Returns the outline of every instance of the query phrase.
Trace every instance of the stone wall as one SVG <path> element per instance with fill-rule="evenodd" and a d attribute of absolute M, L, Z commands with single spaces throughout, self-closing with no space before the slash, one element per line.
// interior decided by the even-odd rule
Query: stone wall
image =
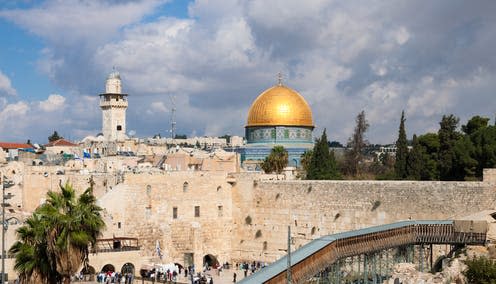
<path fill-rule="evenodd" d="M 69 167 L 24 166 L 20 163 L 10 163 L 1 171 L 16 183 L 11 190 L 16 196 L 9 202 L 17 209 L 29 214 L 43 201 L 48 190 L 56 190 L 59 183 L 69 182 L 80 192 L 88 187 L 91 179 L 95 183 L 94 191 L 99 203 L 104 209 L 104 218 L 107 226 L 103 237 L 137 237 L 142 250 L 115 263 L 116 267 L 122 262 L 131 262 L 137 267 L 146 262 L 157 262 L 156 243 L 160 244 L 163 255 L 162 262 L 178 262 L 187 266 L 186 256 L 192 255 L 195 267 L 202 267 L 204 255 L 212 255 L 221 262 L 258 261 L 272 262 L 285 254 L 287 247 L 287 227 L 291 225 L 292 237 L 292 249 L 298 248 L 311 240 L 324 235 L 408 219 L 451 219 L 488 209 L 496 209 L 496 175 L 494 170 L 484 172 L 486 179 L 482 182 L 425 182 L 403 181 L 299 181 L 277 180 L 281 176 L 269 176 L 256 173 L 229 173 L 222 171 L 179 171 L 173 172 L 154 170 L 139 172 L 89 172 L 87 167 L 74 164 Z M 7 248 L 13 241 L 14 225 L 7 233 Z M 199 206 L 199 217 L 195 216 L 195 206 Z M 101 269 L 102 263 L 95 263 L 95 269 Z M 177 219 L 172 215 L 177 207 Z M 63 169 L 65 174 L 56 174 Z"/>
<path fill-rule="evenodd" d="M 288 225 L 291 225 L 293 250 L 314 239 L 329 234 L 410 219 L 451 219 L 487 209 L 496 209 L 496 196 L 493 182 L 431 182 L 397 181 L 271 181 L 257 180 L 248 175 L 236 175 L 237 182 L 233 194 L 233 226 L 236 233 L 232 241 L 233 250 L 232 255 L 234 260 L 256 260 L 272 262 L 286 253 Z"/>
<path fill-rule="evenodd" d="M 185 254 L 193 254 L 194 264 L 198 267 L 202 266 L 204 255 L 211 254 L 222 262 L 230 260 L 230 244 L 232 229 L 232 210 L 231 185 L 226 182 L 226 173 L 220 172 L 162 172 L 154 173 L 125 174 L 123 183 L 116 186 L 99 199 L 99 203 L 105 210 L 105 215 L 110 217 L 111 222 L 107 224 L 106 237 L 118 236 L 135 237 L 139 239 L 143 256 L 156 257 L 156 246 L 157 240 L 164 254 L 163 258 L 165 262 L 174 262 L 185 263 Z M 173 208 L 177 208 L 177 218 L 173 218 Z M 195 209 L 199 206 L 199 217 L 195 217 Z"/>

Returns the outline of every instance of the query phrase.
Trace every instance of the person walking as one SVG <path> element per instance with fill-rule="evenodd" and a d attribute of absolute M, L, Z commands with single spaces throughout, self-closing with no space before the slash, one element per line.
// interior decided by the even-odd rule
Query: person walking
<path fill-rule="evenodd" d="M 237 275 L 235 271 L 233 274 L 233 283 L 236 283 L 236 279 Z"/>

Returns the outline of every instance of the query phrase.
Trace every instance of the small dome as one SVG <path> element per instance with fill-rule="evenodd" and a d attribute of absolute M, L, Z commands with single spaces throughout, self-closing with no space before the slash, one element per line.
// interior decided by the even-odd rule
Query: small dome
<path fill-rule="evenodd" d="M 250 108 L 248 115 L 247 123 L 246 127 L 261 126 L 295 126 L 314 127 L 312 116 L 312 112 L 308 104 L 302 96 L 292 89 L 280 84 L 269 88 L 257 97 Z"/>
<path fill-rule="evenodd" d="M 108 75 L 107 80 L 112 79 L 119 79 L 120 81 L 121 77 L 120 79 L 120 74 L 119 72 L 114 70 L 115 71 L 113 71 Z"/>

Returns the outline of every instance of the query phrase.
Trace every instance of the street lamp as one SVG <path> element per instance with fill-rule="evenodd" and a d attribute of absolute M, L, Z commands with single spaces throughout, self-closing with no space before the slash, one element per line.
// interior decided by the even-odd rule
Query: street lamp
<path fill-rule="evenodd" d="M 5 283 L 4 279 L 5 275 L 5 259 L 6 255 L 5 250 L 5 232 L 7 228 L 7 225 L 5 219 L 5 207 L 10 205 L 6 203 L 5 202 L 6 199 L 10 199 L 14 196 L 10 193 L 6 195 L 5 194 L 5 189 L 9 188 L 15 184 L 11 181 L 7 180 L 8 179 L 4 176 L 3 176 L 1 184 L 2 184 L 2 205 L 1 203 L 2 209 L 2 265 L 1 280 L 1 284 Z"/>

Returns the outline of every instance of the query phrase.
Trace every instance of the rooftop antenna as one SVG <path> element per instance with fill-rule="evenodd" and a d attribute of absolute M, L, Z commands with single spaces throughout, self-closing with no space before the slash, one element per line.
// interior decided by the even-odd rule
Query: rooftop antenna
<path fill-rule="evenodd" d="M 176 126 L 175 115 L 176 109 L 175 100 L 175 96 L 169 96 L 171 101 L 172 108 L 171 109 L 171 117 L 170 121 L 171 125 L 171 131 L 170 129 L 171 134 L 171 138 L 174 139 L 176 134 Z"/>

